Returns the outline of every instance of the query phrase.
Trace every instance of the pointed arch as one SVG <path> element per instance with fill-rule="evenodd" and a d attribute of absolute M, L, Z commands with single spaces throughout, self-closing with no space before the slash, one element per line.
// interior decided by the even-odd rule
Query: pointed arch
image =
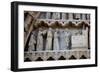
<path fill-rule="evenodd" d="M 75 59 L 77 58 L 73 55 L 68 59 L 71 60 Z"/>
<path fill-rule="evenodd" d="M 86 29 L 86 27 L 90 28 L 90 26 L 87 22 L 83 21 L 78 23 L 77 24 L 77 28 Z"/>
<path fill-rule="evenodd" d="M 83 55 L 79 58 L 82 59 L 86 59 L 88 58 L 84 55 Z"/>
<path fill-rule="evenodd" d="M 24 58 L 24 62 L 30 62 L 32 60 L 30 58 L 26 58 L 25 60 Z"/>
<path fill-rule="evenodd" d="M 57 28 L 62 28 L 62 24 L 57 21 L 56 21 L 49 26 L 54 29 Z"/>
<path fill-rule="evenodd" d="M 71 29 L 76 28 L 76 27 L 75 23 L 74 23 L 70 21 L 66 24 L 65 24 L 64 28 L 68 28 Z"/>
<path fill-rule="evenodd" d="M 63 56 L 61 56 L 57 59 L 60 60 L 65 60 L 67 59 Z"/>
<path fill-rule="evenodd" d="M 34 61 L 42 61 L 44 60 L 40 57 L 39 57 Z"/>
<path fill-rule="evenodd" d="M 42 28 L 40 27 L 44 28 L 42 27 L 48 28 L 49 27 L 47 23 L 44 21 L 40 21 L 39 25 L 38 23 L 38 28 Z"/>
<path fill-rule="evenodd" d="M 51 60 L 56 60 L 52 57 L 50 57 L 46 60 L 50 61 Z"/>

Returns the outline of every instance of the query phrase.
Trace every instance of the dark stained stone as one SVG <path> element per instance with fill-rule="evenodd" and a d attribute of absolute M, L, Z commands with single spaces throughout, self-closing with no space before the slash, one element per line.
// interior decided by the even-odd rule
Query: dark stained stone
<path fill-rule="evenodd" d="M 67 59 L 62 56 L 59 56 L 61 57 L 57 60 L 65 60 Z"/>
<path fill-rule="evenodd" d="M 83 55 L 79 58 L 82 59 L 88 59 Z"/>
<path fill-rule="evenodd" d="M 25 62 L 29 62 L 32 61 L 28 58 L 27 58 L 23 61 Z"/>
<path fill-rule="evenodd" d="M 72 55 L 69 59 L 70 60 L 76 59 L 75 56 Z"/>
<path fill-rule="evenodd" d="M 34 61 L 42 61 L 44 60 L 40 57 L 39 57 Z"/>
<path fill-rule="evenodd" d="M 49 60 L 54 60 L 54 58 L 50 57 L 46 60 L 51 61 Z"/>

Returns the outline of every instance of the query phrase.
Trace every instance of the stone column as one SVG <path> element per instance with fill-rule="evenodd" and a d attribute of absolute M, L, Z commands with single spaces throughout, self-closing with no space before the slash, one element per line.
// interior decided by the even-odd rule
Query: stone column
<path fill-rule="evenodd" d="M 78 13 L 76 13 L 75 16 L 76 19 L 80 19 L 80 14 Z"/>
<path fill-rule="evenodd" d="M 91 19 L 90 18 L 90 14 L 87 14 L 87 20 Z"/>
<path fill-rule="evenodd" d="M 52 19 L 60 19 L 60 13 L 58 12 L 54 12 L 53 15 Z"/>
<path fill-rule="evenodd" d="M 46 15 L 46 19 L 50 19 L 51 14 L 49 13 L 51 12 L 47 12 Z"/>
<path fill-rule="evenodd" d="M 73 18 L 73 13 L 69 13 L 69 20 L 72 20 Z"/>
<path fill-rule="evenodd" d="M 85 36 L 86 46 L 88 50 L 88 41 L 89 43 L 88 38 L 88 28 L 87 26 L 85 30 L 81 30 L 83 31 L 83 35 Z"/>
<path fill-rule="evenodd" d="M 85 14 L 82 14 L 82 20 L 86 20 Z"/>
<path fill-rule="evenodd" d="M 27 15 L 27 16 L 24 23 L 25 31 L 28 31 L 29 27 L 30 22 L 31 24 L 32 18 L 30 15 Z"/>
<path fill-rule="evenodd" d="M 65 20 L 66 18 L 66 13 L 62 13 L 62 20 Z"/>
<path fill-rule="evenodd" d="M 70 47 L 70 42 L 69 44 L 70 40 L 70 32 L 69 34 L 68 29 L 65 29 L 65 33 L 64 31 L 65 35 L 65 39 L 66 47 L 65 51 L 66 49 L 69 50 L 70 49 L 69 45 Z"/>

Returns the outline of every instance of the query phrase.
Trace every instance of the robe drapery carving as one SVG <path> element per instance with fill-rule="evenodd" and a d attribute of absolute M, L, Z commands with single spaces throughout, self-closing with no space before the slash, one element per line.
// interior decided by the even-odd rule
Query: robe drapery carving
<path fill-rule="evenodd" d="M 47 33 L 46 46 L 46 50 L 52 50 L 52 41 L 53 35 L 52 34 L 52 30 L 53 29 L 49 28 Z"/>
<path fill-rule="evenodd" d="M 67 31 L 69 30 L 67 28 L 64 33 L 65 33 L 65 38 L 66 50 L 72 49 L 71 48 L 71 33 Z"/>
<path fill-rule="evenodd" d="M 60 29 L 59 32 L 59 44 L 60 50 L 66 50 L 66 46 L 65 39 L 65 31 L 62 29 Z"/>
<path fill-rule="evenodd" d="M 37 29 L 36 31 L 32 31 L 29 41 L 28 48 L 28 50 L 32 51 L 36 51 L 37 38 L 38 33 Z"/>
<path fill-rule="evenodd" d="M 37 45 L 36 50 L 38 51 L 42 51 L 43 49 L 43 39 L 42 32 L 39 30 L 37 38 Z"/>
<path fill-rule="evenodd" d="M 53 50 L 59 50 L 59 46 L 58 35 L 58 29 L 56 29 L 55 33 L 54 31 L 54 35 L 53 46 Z"/>
<path fill-rule="evenodd" d="M 35 47 L 36 41 L 34 34 L 32 34 L 29 42 L 29 49 L 28 49 L 31 53 L 31 51 L 35 51 Z"/>

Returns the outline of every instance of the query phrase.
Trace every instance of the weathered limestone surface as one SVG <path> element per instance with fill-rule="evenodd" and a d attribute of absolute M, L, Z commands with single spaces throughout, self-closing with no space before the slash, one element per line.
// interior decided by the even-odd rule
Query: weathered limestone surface
<path fill-rule="evenodd" d="M 44 21 L 44 23 L 45 23 L 49 26 L 56 23 L 54 22 L 57 22 L 57 26 L 55 25 L 57 27 L 59 23 L 60 24 L 63 26 L 66 25 L 67 28 L 68 26 L 67 25 L 67 24 L 69 21 L 72 22 L 72 25 L 68 27 L 74 27 L 73 28 L 75 27 L 75 29 L 73 29 L 65 28 L 67 29 L 62 28 L 58 29 L 58 27 L 56 30 L 56 28 L 54 29 L 49 27 L 49 28 L 45 30 L 40 28 L 41 27 L 40 25 L 38 29 L 37 27 L 37 31 L 39 32 L 36 33 L 37 35 L 35 39 L 34 40 L 34 36 L 32 34 L 30 39 L 29 42 L 28 49 L 29 50 L 24 53 L 24 59 L 25 61 L 28 57 L 31 61 L 39 61 L 37 60 L 41 61 L 44 60 L 42 61 L 53 60 L 62 60 L 60 59 L 64 60 L 64 59 L 66 60 L 77 59 L 75 60 L 80 59 L 89 59 L 90 57 L 90 50 L 88 48 L 88 44 L 89 40 L 88 42 L 89 36 L 88 38 L 89 31 L 88 33 L 89 29 L 87 26 L 86 28 L 76 29 L 77 28 L 78 28 L 78 21 L 79 23 L 83 21 L 83 20 L 88 24 L 87 20 L 86 22 L 85 20 L 87 19 L 88 20 L 90 19 L 90 15 L 89 14 L 85 15 L 87 14 L 82 14 L 82 18 L 81 20 L 81 15 L 78 13 L 76 13 L 73 17 L 73 13 L 70 13 L 66 15 L 66 13 L 61 13 L 63 14 L 55 12 L 54 12 L 50 13 L 52 12 L 42 12 L 41 16 L 40 17 L 39 16 L 40 20 L 38 18 L 38 21 L 36 25 L 38 26 L 38 23 L 42 21 Z M 28 15 L 26 20 L 25 21 L 25 30 L 28 30 L 29 25 L 32 19 L 33 18 Z M 29 14 L 32 14 L 32 12 L 29 12 Z M 77 20 L 79 19 L 80 21 Z M 74 19 L 75 17 L 75 21 Z M 45 40 L 45 44 L 44 42 Z"/>
<path fill-rule="evenodd" d="M 90 51 L 87 49 L 83 50 L 79 49 L 75 49 L 73 50 L 69 51 L 71 50 L 63 51 L 46 51 L 34 52 L 28 53 L 30 52 L 26 53 L 24 54 L 26 54 L 24 58 L 26 58 L 24 59 L 28 58 L 33 61 L 34 61 L 40 57 L 43 61 L 47 61 L 49 57 L 50 58 L 51 56 L 54 60 L 58 60 L 62 55 L 66 60 L 68 60 L 73 56 L 74 56 L 76 60 L 81 58 L 83 56 L 87 58 L 88 60 L 90 57 Z M 83 59 L 84 59 L 84 58 L 83 57 Z"/>

